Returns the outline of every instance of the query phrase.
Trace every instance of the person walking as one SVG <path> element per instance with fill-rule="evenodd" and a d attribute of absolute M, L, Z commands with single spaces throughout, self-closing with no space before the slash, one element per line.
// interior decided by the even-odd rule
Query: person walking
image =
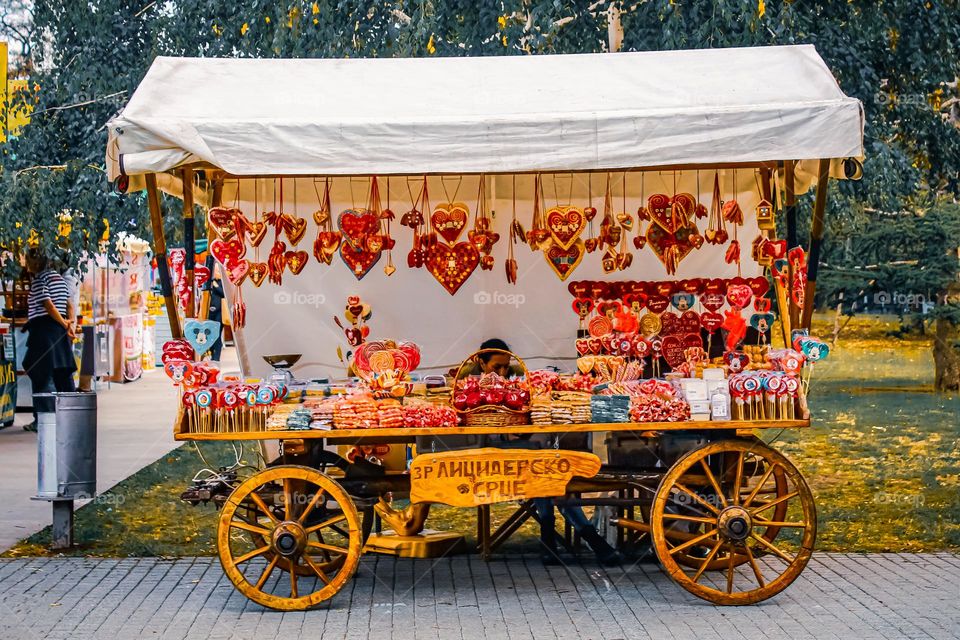
<path fill-rule="evenodd" d="M 26 266 L 32 278 L 28 299 L 28 321 L 23 330 L 28 331 L 27 346 L 23 361 L 23 367 L 31 381 L 33 395 L 52 391 L 67 392 L 76 391 L 73 378 L 76 367 L 72 346 L 75 335 L 72 320 L 75 314 L 68 285 L 61 275 L 52 267 L 47 257 L 33 248 L 27 253 Z M 38 399 L 34 397 L 34 421 L 23 428 L 29 431 L 36 431 L 36 410 Z"/>

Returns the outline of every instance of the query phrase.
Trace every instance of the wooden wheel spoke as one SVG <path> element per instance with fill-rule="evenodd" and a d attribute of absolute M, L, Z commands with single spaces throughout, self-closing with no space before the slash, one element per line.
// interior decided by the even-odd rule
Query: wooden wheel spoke
<path fill-rule="evenodd" d="M 700 462 L 710 483 L 713 487 L 720 500 L 723 507 L 726 508 L 728 504 L 721 488 L 709 466 L 706 458 L 701 458 Z"/>
<path fill-rule="evenodd" d="M 789 564 L 794 562 L 795 558 L 790 557 L 770 542 L 754 533 L 751 533 L 751 537 L 757 541 L 763 546 Z"/>
<path fill-rule="evenodd" d="M 255 525 L 244 520 L 235 520 L 237 519 L 231 521 L 230 526 L 258 534 L 265 537 L 270 535 L 270 530 L 266 529 L 266 528 Z"/>
<path fill-rule="evenodd" d="M 275 524 L 279 524 L 279 521 L 260 496 L 254 491 L 249 494 L 249 497 L 266 516 Z"/>
<path fill-rule="evenodd" d="M 346 548 L 328 544 L 309 541 L 308 540 L 307 545 L 309 548 L 322 549 L 328 550 L 337 553 L 347 554 L 350 551 Z"/>
<path fill-rule="evenodd" d="M 728 559 L 728 563 L 726 579 L 726 594 L 733 594 L 733 588 L 735 565 L 735 554 L 731 553 Z"/>
<path fill-rule="evenodd" d="M 261 590 L 269 577 L 273 570 L 276 566 L 279 560 L 280 555 L 274 555 L 271 561 L 266 567 L 255 585 L 256 589 Z"/>
<path fill-rule="evenodd" d="M 718 533 L 718 529 L 714 528 L 707 532 L 698 536 L 694 537 L 668 551 L 672 555 L 678 553 L 707 539 L 714 536 Z"/>
<path fill-rule="evenodd" d="M 750 515 L 753 516 L 776 505 L 789 500 L 799 495 L 799 491 L 794 491 L 784 495 L 774 500 L 764 503 L 750 511 Z"/>
<path fill-rule="evenodd" d="M 284 519 L 288 521 L 292 519 L 293 494 L 290 479 L 285 477 L 282 482 L 284 497 Z"/>
<path fill-rule="evenodd" d="M 742 506 L 749 507 L 774 470 L 777 464 L 769 464 L 768 467 L 760 479 L 760 481 L 744 501 Z"/>
<path fill-rule="evenodd" d="M 334 525 L 347 519 L 343 513 L 338 515 L 330 518 L 322 522 L 305 529 L 305 532 L 308 536 L 309 534 Z"/>
<path fill-rule="evenodd" d="M 732 500 L 734 505 L 739 505 L 739 498 L 740 488 L 742 483 L 744 462 L 744 457 L 743 452 L 736 452 L 737 458 L 736 470 L 732 495 Z"/>
<path fill-rule="evenodd" d="M 783 528 L 805 528 L 807 523 L 800 521 L 801 522 L 785 521 L 771 521 L 756 519 L 753 522 L 755 526 L 763 526 Z"/>
<path fill-rule="evenodd" d="M 290 577 L 291 593 L 292 598 L 298 598 L 297 579 L 297 562 L 294 558 L 291 561 L 291 569 L 289 572 Z"/>
<path fill-rule="evenodd" d="M 308 515 L 313 509 L 325 493 L 324 488 L 319 488 L 310 501 L 304 510 L 300 515 L 297 521 L 302 524 L 305 520 Z"/>
<path fill-rule="evenodd" d="M 753 554 L 748 545 L 744 545 L 745 551 L 752 569 L 757 580 L 759 587 L 764 588 L 766 584 L 759 566 Z"/>
<path fill-rule="evenodd" d="M 691 496 L 699 503 L 708 509 L 712 513 L 719 515 L 719 510 L 683 484 L 677 481 L 672 488 L 678 490 Z"/>
<path fill-rule="evenodd" d="M 711 550 L 704 560 L 692 579 L 695 584 L 698 581 L 707 567 L 717 554 L 723 545 L 723 541 L 718 540 L 715 546 Z"/>
<path fill-rule="evenodd" d="M 716 525 L 718 519 L 709 517 L 695 516 L 680 514 L 664 513 L 662 517 L 665 519 L 670 519 L 702 523 Z"/>
<path fill-rule="evenodd" d="M 271 549 L 269 544 L 264 546 L 257 548 L 233 560 L 233 565 L 238 565 L 251 559 L 255 557 L 263 554 Z"/>
<path fill-rule="evenodd" d="M 304 561 L 325 584 L 330 584 L 330 579 L 324 571 L 305 553 L 302 557 Z"/>

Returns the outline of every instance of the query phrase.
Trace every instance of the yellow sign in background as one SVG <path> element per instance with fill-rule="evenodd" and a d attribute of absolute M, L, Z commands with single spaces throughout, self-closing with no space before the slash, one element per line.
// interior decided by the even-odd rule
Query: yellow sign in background
<path fill-rule="evenodd" d="M 2 107 L 3 126 L 0 130 L 0 142 L 6 141 L 8 135 L 18 135 L 21 129 L 29 122 L 30 108 L 11 108 L 11 98 L 16 92 L 27 89 L 29 82 L 25 79 L 8 80 L 8 44 L 0 41 L 0 103 Z"/>

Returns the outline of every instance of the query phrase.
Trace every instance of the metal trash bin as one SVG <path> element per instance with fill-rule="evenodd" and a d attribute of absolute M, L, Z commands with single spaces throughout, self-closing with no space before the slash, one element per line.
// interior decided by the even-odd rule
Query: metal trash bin
<path fill-rule="evenodd" d="M 42 499 L 93 499 L 96 493 L 97 413 L 96 394 L 87 392 L 58 392 L 37 394 L 36 399 L 43 399 L 37 403 L 38 453 L 38 497 Z"/>

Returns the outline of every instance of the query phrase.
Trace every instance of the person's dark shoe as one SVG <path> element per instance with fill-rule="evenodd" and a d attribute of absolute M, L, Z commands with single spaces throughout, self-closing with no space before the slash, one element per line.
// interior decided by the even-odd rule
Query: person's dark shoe
<path fill-rule="evenodd" d="M 542 564 L 549 566 L 553 566 L 563 564 L 559 556 L 559 550 L 555 528 L 547 527 L 541 531 L 541 550 L 540 554 Z"/>
<path fill-rule="evenodd" d="M 588 526 L 580 532 L 581 537 L 584 539 L 596 555 L 598 561 L 604 566 L 618 566 L 622 564 L 622 557 L 605 539 L 600 536 L 596 529 L 592 526 Z"/>
<path fill-rule="evenodd" d="M 24 424 L 23 428 L 25 431 L 37 433 L 37 424 L 35 420 L 25 425 Z"/>

